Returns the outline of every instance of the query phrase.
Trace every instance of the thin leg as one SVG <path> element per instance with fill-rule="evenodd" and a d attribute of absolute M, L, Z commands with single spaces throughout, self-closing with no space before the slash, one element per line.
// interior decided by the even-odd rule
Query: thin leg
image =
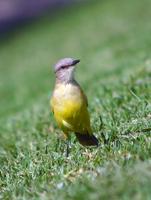
<path fill-rule="evenodd" d="M 68 135 L 69 134 L 64 132 L 63 135 L 64 133 L 64 138 L 66 146 L 66 157 L 68 157 L 70 152 L 70 136 Z"/>
<path fill-rule="evenodd" d="M 68 157 L 70 152 L 70 143 L 69 139 L 67 139 L 66 144 L 66 157 Z"/>
<path fill-rule="evenodd" d="M 56 143 L 55 150 L 57 153 L 59 146 L 60 148 L 60 140 L 58 136 L 57 138 L 57 142 Z"/>

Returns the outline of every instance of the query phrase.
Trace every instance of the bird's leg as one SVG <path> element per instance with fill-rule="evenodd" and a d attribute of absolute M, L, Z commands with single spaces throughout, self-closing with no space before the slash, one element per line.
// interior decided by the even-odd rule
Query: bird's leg
<path fill-rule="evenodd" d="M 69 151 L 70 153 L 69 149 L 70 151 L 69 144 L 69 140 L 67 138 L 66 145 L 66 157 L 70 156 L 69 155 Z"/>
<path fill-rule="evenodd" d="M 66 139 L 66 157 L 68 157 L 70 152 L 70 138 L 68 134 L 64 134 L 67 136 Z"/>

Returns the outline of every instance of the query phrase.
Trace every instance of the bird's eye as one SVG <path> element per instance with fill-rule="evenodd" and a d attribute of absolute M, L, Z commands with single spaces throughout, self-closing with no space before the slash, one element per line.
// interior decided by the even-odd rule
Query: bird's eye
<path fill-rule="evenodd" d="M 61 69 L 65 69 L 66 67 L 66 69 L 70 66 L 66 65 L 68 66 L 65 65 L 61 67 Z"/>
<path fill-rule="evenodd" d="M 60 67 L 63 69 L 64 69 L 67 67 L 65 66 Z"/>

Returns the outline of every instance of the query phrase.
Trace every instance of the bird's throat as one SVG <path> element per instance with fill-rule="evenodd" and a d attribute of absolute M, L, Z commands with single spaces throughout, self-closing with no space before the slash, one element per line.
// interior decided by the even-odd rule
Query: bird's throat
<path fill-rule="evenodd" d="M 74 82 L 74 72 L 73 71 L 69 71 L 63 72 L 65 71 L 61 71 L 57 73 L 56 76 L 56 83 L 60 83 L 67 84 Z"/>

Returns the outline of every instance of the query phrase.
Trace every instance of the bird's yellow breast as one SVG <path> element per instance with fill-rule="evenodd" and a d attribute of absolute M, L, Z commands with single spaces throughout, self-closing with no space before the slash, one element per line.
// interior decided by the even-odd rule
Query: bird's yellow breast
<path fill-rule="evenodd" d="M 66 119 L 70 118 L 77 114 L 81 109 L 84 103 L 84 100 L 78 87 L 71 84 L 58 84 L 55 88 L 53 96 L 51 100 L 51 105 L 53 108 L 54 112 L 58 114 L 59 116 L 63 116 Z"/>
<path fill-rule="evenodd" d="M 59 84 L 57 85 L 56 86 L 53 95 L 51 99 L 51 106 L 53 110 L 56 120 L 61 128 L 65 131 L 69 130 L 71 131 L 75 131 L 75 129 L 81 129 L 84 119 L 86 123 L 89 123 L 89 118 L 87 110 L 86 101 L 80 89 L 77 85 L 69 84 Z"/>

